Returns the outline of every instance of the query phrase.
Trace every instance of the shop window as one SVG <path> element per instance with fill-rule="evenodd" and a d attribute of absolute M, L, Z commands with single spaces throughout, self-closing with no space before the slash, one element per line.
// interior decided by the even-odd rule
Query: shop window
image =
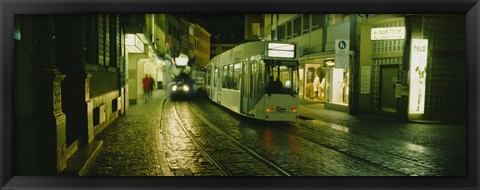
<path fill-rule="evenodd" d="M 302 33 L 304 34 L 309 32 L 310 28 L 310 14 L 303 14 L 302 19 L 303 17 Z"/>
<path fill-rule="evenodd" d="M 118 100 L 119 99 L 115 98 L 114 99 L 113 98 L 111 102 L 112 108 L 111 107 L 112 111 L 113 112 L 120 110 L 119 109 Z"/>
<path fill-rule="evenodd" d="M 351 15 L 345 14 L 329 14 L 328 21 L 329 19 L 328 25 L 331 26 L 339 24 L 346 22 L 349 22 L 350 16 Z"/>
<path fill-rule="evenodd" d="M 329 67 L 327 70 L 327 74 L 326 89 L 328 97 L 327 96 L 327 101 L 331 103 L 339 104 L 344 105 L 348 105 L 349 89 L 349 73 L 348 68 L 339 68 Z"/>
<path fill-rule="evenodd" d="M 100 110 L 99 108 L 101 107 L 97 107 L 93 109 L 93 125 L 96 126 L 100 124 Z"/>
<path fill-rule="evenodd" d="M 315 30 L 322 28 L 323 28 L 324 23 L 325 19 L 325 15 L 323 14 L 312 14 L 312 25 L 311 29 L 312 31 Z"/>
<path fill-rule="evenodd" d="M 301 35 L 301 31 L 302 25 L 301 27 L 302 21 L 302 17 L 298 17 L 294 19 L 293 22 L 293 35 L 292 33 L 293 37 L 295 37 Z"/>
<path fill-rule="evenodd" d="M 287 40 L 292 38 L 292 21 L 290 21 L 285 25 L 287 25 L 286 30 L 287 38 L 286 38 Z"/>
<path fill-rule="evenodd" d="M 278 40 L 283 41 L 281 40 L 286 40 L 286 36 L 284 35 L 286 35 L 285 31 L 286 27 L 286 25 L 282 25 L 278 27 L 278 35 L 277 33 L 278 37 Z"/>

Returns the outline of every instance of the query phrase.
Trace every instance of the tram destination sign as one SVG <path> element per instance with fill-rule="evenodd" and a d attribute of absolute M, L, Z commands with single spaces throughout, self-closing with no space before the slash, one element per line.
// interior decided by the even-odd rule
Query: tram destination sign
<path fill-rule="evenodd" d="M 390 40 L 405 39 L 405 27 L 389 27 L 387 28 L 372 28 L 371 31 L 371 40 Z"/>
<path fill-rule="evenodd" d="M 272 57 L 293 58 L 295 57 L 295 44 L 281 43 L 268 43 L 268 45 L 267 56 Z"/>

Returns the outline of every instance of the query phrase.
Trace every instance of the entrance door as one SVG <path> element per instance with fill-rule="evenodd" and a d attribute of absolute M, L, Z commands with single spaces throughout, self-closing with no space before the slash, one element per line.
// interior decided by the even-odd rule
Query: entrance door
<path fill-rule="evenodd" d="M 223 80 L 223 74 L 222 74 L 223 72 L 221 68 L 222 67 L 218 67 L 215 71 L 216 71 L 216 79 L 217 77 L 216 84 L 217 82 L 216 87 L 217 87 L 216 92 L 217 93 L 216 96 L 217 99 L 215 100 L 219 103 L 221 103 L 221 97 L 222 85 L 221 81 Z"/>
<path fill-rule="evenodd" d="M 395 85 L 398 79 L 398 65 L 383 65 L 385 66 L 381 66 L 381 87 L 380 104 L 381 110 L 386 112 L 395 113 L 397 112 L 397 101 L 395 97 Z"/>
<path fill-rule="evenodd" d="M 248 113 L 249 97 L 251 92 L 250 91 L 250 72 L 248 61 L 243 61 L 242 64 L 242 72 L 241 93 L 242 101 L 241 112 L 244 113 Z"/>

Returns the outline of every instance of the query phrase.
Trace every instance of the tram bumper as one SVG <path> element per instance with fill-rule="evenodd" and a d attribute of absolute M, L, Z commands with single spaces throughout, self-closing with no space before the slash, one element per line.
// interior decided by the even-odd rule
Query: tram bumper
<path fill-rule="evenodd" d="M 262 119 L 266 121 L 291 121 L 299 118 L 299 114 L 297 113 L 287 113 L 289 114 L 283 113 L 261 113 L 263 114 L 259 114 L 261 118 Z"/>

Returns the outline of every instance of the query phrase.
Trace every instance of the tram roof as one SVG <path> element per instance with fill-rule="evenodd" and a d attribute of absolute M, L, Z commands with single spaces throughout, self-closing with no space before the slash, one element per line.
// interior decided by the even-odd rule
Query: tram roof
<path fill-rule="evenodd" d="M 229 63 L 239 62 L 244 59 L 248 57 L 260 55 L 261 56 L 266 55 L 266 47 L 268 43 L 279 43 L 296 44 L 295 42 L 275 41 L 253 41 L 251 42 L 247 42 L 239 45 L 218 55 L 213 58 L 210 62 L 217 62 L 219 58 L 220 60 L 221 58 L 223 62 L 224 61 L 228 60 Z M 295 56 L 295 57 L 296 59 L 298 51 Z M 294 50 L 297 51 L 297 49 Z"/>

